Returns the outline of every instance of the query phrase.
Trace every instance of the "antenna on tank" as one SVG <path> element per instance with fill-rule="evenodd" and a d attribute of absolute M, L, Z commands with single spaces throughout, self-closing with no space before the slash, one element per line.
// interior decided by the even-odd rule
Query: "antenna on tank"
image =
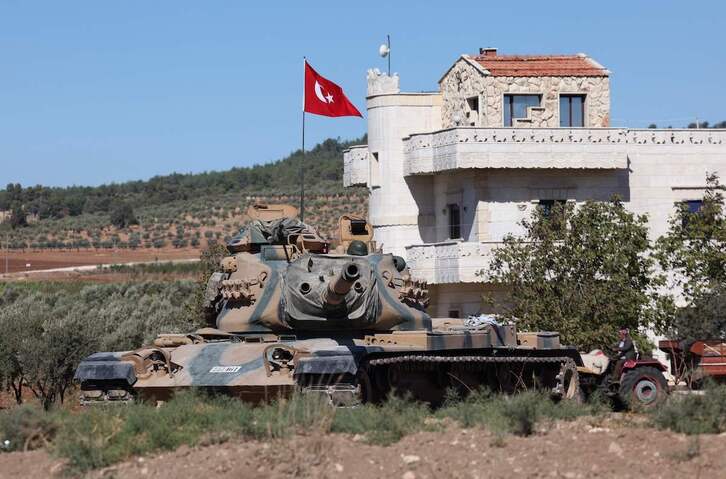
<path fill-rule="evenodd" d="M 387 39 L 386 43 L 380 45 L 379 50 L 379 55 L 383 58 L 388 58 L 388 76 L 392 75 L 391 74 L 391 58 L 390 51 L 391 53 L 390 44 L 390 35 L 387 35 Z"/>

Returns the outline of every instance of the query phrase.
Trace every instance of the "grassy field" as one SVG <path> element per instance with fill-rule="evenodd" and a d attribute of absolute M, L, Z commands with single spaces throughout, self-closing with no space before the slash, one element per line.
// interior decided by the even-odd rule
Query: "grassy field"
<path fill-rule="evenodd" d="M 0 412 L 0 435 L 6 451 L 45 448 L 57 456 L 66 459 L 70 472 L 81 472 L 110 465 L 134 456 L 175 449 L 183 445 L 196 446 L 222 443 L 240 438 L 271 440 L 286 438 L 301 432 L 315 436 L 337 433 L 353 435 L 370 444 L 389 445 L 420 431 L 442 431 L 452 425 L 465 428 L 483 427 L 493 433 L 492 444 L 504 445 L 507 435 L 527 437 L 557 421 L 570 421 L 583 416 L 596 417 L 612 414 L 600 401 L 586 404 L 570 402 L 555 403 L 538 393 L 524 393 L 513 397 L 476 393 L 463 400 L 449 400 L 441 409 L 433 410 L 421 404 L 394 398 L 379 406 L 367 405 L 350 409 L 333 409 L 315 395 L 299 396 L 252 408 L 232 398 L 205 395 L 199 392 L 187 392 L 160 406 L 137 404 L 126 407 L 96 407 L 78 411 L 59 409 L 46 412 L 32 405 Z M 675 397 L 645 418 L 644 425 L 689 434 L 717 434 L 726 431 L 726 387 L 711 388 L 705 396 Z"/>
<path fill-rule="evenodd" d="M 47 447 L 59 456 L 67 459 L 74 470 L 81 471 L 106 466 L 133 456 L 161 450 L 171 450 L 181 446 L 219 443 L 238 437 L 261 439 L 279 439 L 301 431 L 318 434 L 336 433 L 359 434 L 369 443 L 390 444 L 413 432 L 442 429 L 449 419 L 465 426 L 484 425 L 500 434 L 531 435 L 539 421 L 568 420 L 585 415 L 597 414 L 601 406 L 567 403 L 555 404 L 543 396 L 529 393 L 506 399 L 499 396 L 475 395 L 463 402 L 453 402 L 434 412 L 423 405 L 395 398 L 380 406 L 366 406 L 350 409 L 333 409 L 316 396 L 299 396 L 258 407 L 247 406 L 234 399 L 223 397 L 209 397 L 199 393 L 185 393 L 158 408 L 152 405 L 138 404 L 127 407 L 101 407 L 75 412 L 64 410 L 45 412 L 33 406 L 26 406 L 0 414 L 0 432 L 7 445 L 5 450 L 20 450 L 38 447 Z"/>

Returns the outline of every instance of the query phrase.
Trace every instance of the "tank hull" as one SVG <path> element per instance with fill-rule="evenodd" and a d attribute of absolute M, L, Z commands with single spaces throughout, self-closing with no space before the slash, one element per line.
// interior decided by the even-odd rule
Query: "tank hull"
<path fill-rule="evenodd" d="M 466 329 L 456 319 L 445 321 L 441 328 L 428 331 L 397 331 L 356 335 L 329 335 L 305 338 L 240 336 L 222 340 L 197 339 L 196 343 L 115 353 L 99 353 L 88 358 L 79 366 L 76 376 L 81 385 L 82 402 L 86 404 L 141 399 L 155 401 L 167 400 L 175 391 L 194 389 L 227 394 L 252 403 L 272 400 L 296 392 L 325 394 L 335 405 L 379 401 L 394 392 L 435 404 L 443 400 L 447 390 L 456 389 L 464 393 L 483 387 L 500 392 L 512 393 L 524 389 L 541 389 L 559 397 L 573 396 L 570 383 L 577 380 L 575 367 L 582 364 L 576 349 L 562 347 L 548 335 L 517 334 L 513 326 L 491 326 L 481 329 Z M 568 370 L 576 376 L 565 377 Z"/>

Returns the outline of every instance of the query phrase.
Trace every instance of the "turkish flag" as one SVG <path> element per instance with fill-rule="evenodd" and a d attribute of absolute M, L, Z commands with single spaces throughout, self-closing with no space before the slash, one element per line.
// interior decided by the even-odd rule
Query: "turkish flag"
<path fill-rule="evenodd" d="M 305 86 L 304 109 L 305 112 L 331 117 L 352 116 L 363 117 L 358 110 L 346 97 L 341 87 L 320 75 L 305 61 Z"/>

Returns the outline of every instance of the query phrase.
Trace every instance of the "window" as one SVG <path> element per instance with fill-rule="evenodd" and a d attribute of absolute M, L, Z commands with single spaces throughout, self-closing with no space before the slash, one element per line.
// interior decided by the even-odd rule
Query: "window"
<path fill-rule="evenodd" d="M 584 127 L 584 111 L 585 95 L 560 95 L 560 127 Z"/>
<path fill-rule="evenodd" d="M 478 126 L 479 120 L 479 96 L 467 98 L 467 124 L 470 126 Z"/>
<path fill-rule="evenodd" d="M 538 206 L 542 209 L 544 217 L 550 217 L 556 205 L 560 205 L 563 209 L 566 202 L 565 200 L 539 200 Z"/>
<path fill-rule="evenodd" d="M 541 208 L 543 216 L 552 226 L 553 230 L 560 231 L 564 230 L 565 224 L 565 216 L 564 216 L 566 204 L 566 200 L 553 200 L 539 200 L 538 206 Z"/>
<path fill-rule="evenodd" d="M 683 215 L 682 220 L 682 227 L 684 230 L 688 228 L 689 216 L 699 214 L 702 208 L 703 204 L 703 200 L 688 200 L 681 203 L 684 210 L 687 214 Z"/>
<path fill-rule="evenodd" d="M 459 310 L 449 310 L 448 313 L 448 317 L 451 318 L 460 318 L 460 314 Z"/>
<path fill-rule="evenodd" d="M 460 210 L 459 205 L 457 204 L 449 204 L 447 206 L 449 222 L 449 239 L 454 239 L 461 238 Z"/>
<path fill-rule="evenodd" d="M 380 169 L 379 156 L 378 152 L 373 152 L 372 157 L 373 161 L 370 164 L 370 174 L 369 172 L 370 180 L 370 184 L 371 188 L 378 187 L 380 186 L 379 175 L 380 177 Z"/>
<path fill-rule="evenodd" d="M 528 108 L 533 107 L 539 107 L 540 105 L 541 95 L 520 95 L 508 94 L 504 96 L 504 126 L 509 127 L 513 126 L 513 120 L 520 118 L 527 118 L 528 114 Z"/>
<path fill-rule="evenodd" d="M 694 214 L 699 213 L 703 205 L 703 201 L 701 200 L 692 200 L 684 202 L 684 203 L 689 213 Z"/>

